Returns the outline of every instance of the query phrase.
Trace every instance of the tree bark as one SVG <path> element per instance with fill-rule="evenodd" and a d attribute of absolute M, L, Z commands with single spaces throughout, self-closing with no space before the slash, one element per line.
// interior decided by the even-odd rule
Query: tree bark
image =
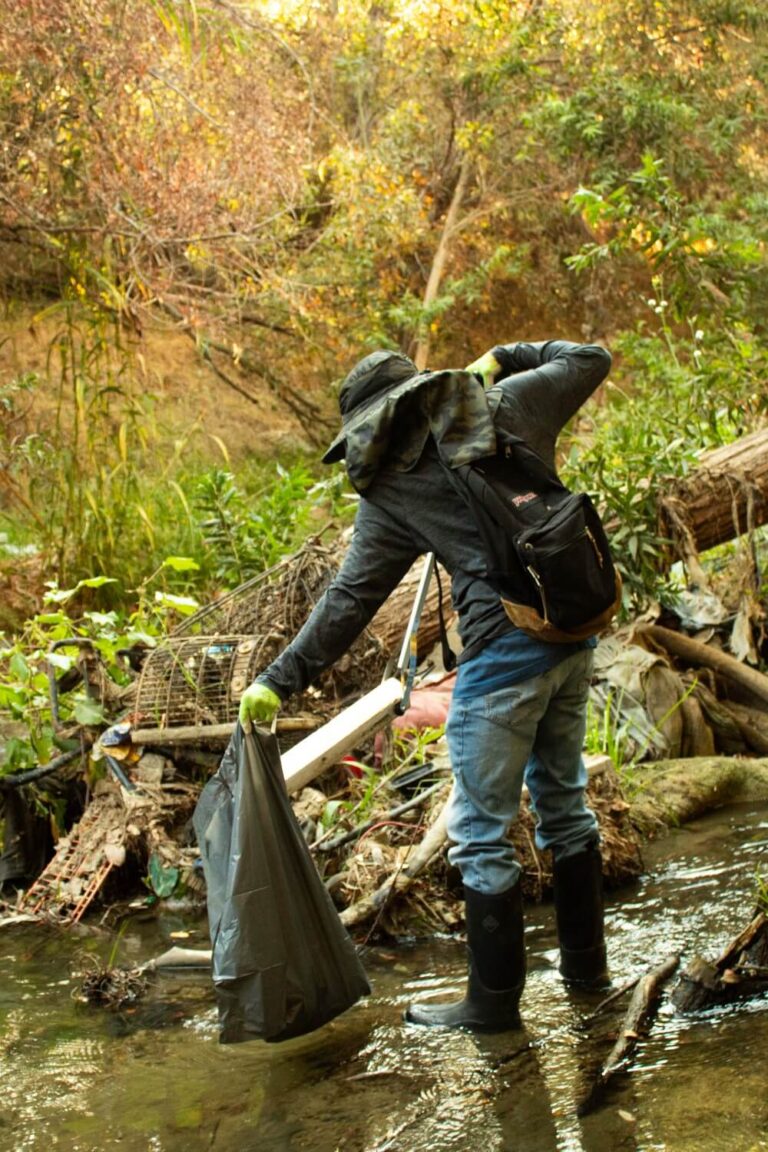
<path fill-rule="evenodd" d="M 678 1011 L 684 1013 L 764 994 L 768 988 L 768 921 L 764 912 L 759 911 L 744 930 L 732 941 L 713 965 L 699 956 L 694 956 L 681 976 L 672 994 L 672 1001 Z"/>
<path fill-rule="evenodd" d="M 675 631 L 656 625 L 640 625 L 633 631 L 633 638 L 641 641 L 645 637 L 655 645 L 660 646 L 673 656 L 679 657 L 689 665 L 710 667 L 715 673 L 733 681 L 747 690 L 764 703 L 768 705 L 768 677 L 744 664 L 727 653 Z"/>
<path fill-rule="evenodd" d="M 457 181 L 432 263 L 421 307 L 426 311 L 437 298 L 444 272 L 450 243 L 456 230 L 459 214 L 469 180 L 471 164 L 469 156 L 465 154 L 462 160 Z M 417 339 L 415 351 L 413 355 L 414 362 L 419 370 L 423 370 L 426 366 L 429 354 L 430 342 L 429 334 L 425 334 Z"/>
<path fill-rule="evenodd" d="M 381 643 L 385 652 L 396 655 L 399 651 L 423 568 L 423 561 L 419 560 L 409 571 L 378 611 L 369 625 L 369 630 Z M 438 576 L 442 583 L 443 597 L 443 611 L 446 627 L 450 627 L 455 616 L 450 600 L 450 578 L 443 569 L 439 568 L 429 587 L 422 611 L 417 638 L 417 659 L 422 662 L 431 652 L 439 640 L 440 628 Z"/>
<path fill-rule="evenodd" d="M 578 1107 L 577 1114 L 582 1117 L 593 1111 L 602 1101 L 609 1082 L 619 1074 L 626 1072 L 638 1041 L 643 1034 L 647 1033 L 655 1013 L 664 983 L 671 977 L 679 964 L 680 957 L 677 953 L 672 955 L 658 968 L 648 971 L 636 984 L 630 1003 L 619 1030 L 618 1037 L 609 1055 L 602 1066 L 590 1091 Z"/>
<path fill-rule="evenodd" d="M 637 765 L 633 770 L 633 797 L 629 813 L 632 824 L 641 832 L 672 826 L 691 820 L 708 811 L 729 804 L 743 801 L 768 799 L 768 759 L 749 759 L 714 756 L 684 759 Z"/>
<path fill-rule="evenodd" d="M 745 533 L 768 522 L 768 429 L 761 429 L 733 443 L 704 454 L 698 468 L 686 477 L 671 483 L 659 502 L 660 513 L 666 530 L 676 542 L 684 560 L 690 557 L 692 549 L 702 552 Z"/>

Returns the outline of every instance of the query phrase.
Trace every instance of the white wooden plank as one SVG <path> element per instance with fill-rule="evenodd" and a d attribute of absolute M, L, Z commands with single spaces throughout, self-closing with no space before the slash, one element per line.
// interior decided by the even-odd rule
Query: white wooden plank
<path fill-rule="evenodd" d="M 281 758 L 287 789 L 291 793 L 303 787 L 333 764 L 394 715 L 403 693 L 403 687 L 399 679 L 391 677 L 283 754 Z"/>

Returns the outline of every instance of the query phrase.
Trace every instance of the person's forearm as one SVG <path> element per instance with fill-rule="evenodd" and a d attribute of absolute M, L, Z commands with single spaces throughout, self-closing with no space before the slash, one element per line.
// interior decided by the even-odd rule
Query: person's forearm
<path fill-rule="evenodd" d="M 503 347 L 506 357 L 504 368 L 508 365 L 517 366 L 508 370 L 512 373 L 497 386 L 527 409 L 532 418 L 541 419 L 543 404 L 549 412 L 547 422 L 558 429 L 566 423 L 606 377 L 611 365 L 611 357 L 607 350 L 595 345 L 580 345 L 559 339 L 536 344 L 520 343 Z"/>
<path fill-rule="evenodd" d="M 588 368 L 601 379 L 606 375 L 611 363 L 610 354 L 602 347 L 595 345 L 583 345 L 564 340 L 549 340 L 538 342 L 518 342 L 496 346 L 492 351 L 501 366 L 502 372 L 506 375 L 539 368 L 558 359 L 565 360 L 575 355 L 582 366 Z"/>
<path fill-rule="evenodd" d="M 545 361 L 542 354 L 544 349 L 551 345 L 562 342 L 548 341 L 540 342 L 518 342 L 497 345 L 491 351 L 501 368 L 500 378 L 523 371 L 540 367 Z"/>
<path fill-rule="evenodd" d="M 304 689 L 348 650 L 408 570 L 418 555 L 418 548 L 406 537 L 397 537 L 393 528 L 373 509 L 364 506 L 361 511 L 349 550 L 338 573 L 293 641 L 257 678 L 284 699 Z"/>
<path fill-rule="evenodd" d="M 256 679 L 265 684 L 284 700 L 296 693 L 302 691 L 344 654 L 370 621 L 383 599 L 360 601 L 349 595 L 345 589 L 331 585 L 318 603 L 302 629 L 288 646 Z"/>

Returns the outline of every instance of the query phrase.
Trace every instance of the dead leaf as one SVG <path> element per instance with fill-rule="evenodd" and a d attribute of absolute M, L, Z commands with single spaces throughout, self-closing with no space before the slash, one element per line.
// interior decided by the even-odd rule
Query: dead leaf
<path fill-rule="evenodd" d="M 126 855 L 125 847 L 120 844 L 114 844 L 109 842 L 104 845 L 103 850 L 104 856 L 108 862 L 115 867 L 119 867 L 123 865 L 125 861 Z"/>

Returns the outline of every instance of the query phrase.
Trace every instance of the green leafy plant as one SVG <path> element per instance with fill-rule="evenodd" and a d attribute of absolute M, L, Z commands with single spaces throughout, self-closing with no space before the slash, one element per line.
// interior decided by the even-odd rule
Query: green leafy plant
<path fill-rule="evenodd" d="M 410 768 L 426 763 L 434 749 L 434 745 L 443 739 L 445 732 L 445 724 L 436 726 L 429 726 L 398 731 L 395 736 L 393 748 L 393 756 L 395 763 L 395 774 L 401 774 Z"/>
<path fill-rule="evenodd" d="M 695 327 L 682 332 L 671 323 L 662 279 L 655 280 L 658 296 L 647 299 L 646 306 L 657 319 L 655 332 L 643 322 L 614 341 L 618 367 L 605 391 L 603 405 L 590 407 L 591 427 L 570 443 L 570 453 L 562 469 L 564 478 L 595 497 L 604 519 L 624 585 L 625 606 L 630 609 L 664 593 L 669 584 L 669 541 L 660 527 L 658 502 L 670 480 L 684 475 L 696 466 L 701 452 L 737 439 L 765 402 L 758 382 L 766 359 L 758 344 L 743 331 L 731 329 L 711 333 Z"/>
<path fill-rule="evenodd" d="M 690 199 L 671 175 L 664 159 L 646 150 L 638 167 L 619 183 L 613 174 L 595 187 L 580 187 L 571 198 L 570 207 L 600 239 L 589 241 L 565 261 L 573 271 L 582 272 L 616 258 L 640 256 L 654 275 L 665 277 L 670 310 L 676 321 L 683 321 L 693 312 L 701 317 L 726 315 L 730 324 L 762 309 L 763 303 L 755 299 L 764 275 L 763 237 L 768 226 L 768 216 L 762 198 L 754 199 L 755 216 L 748 220 L 722 212 L 722 208 Z"/>
<path fill-rule="evenodd" d="M 149 858 L 147 880 L 147 884 L 153 897 L 157 899 L 165 899 L 171 896 L 177 888 L 180 878 L 180 871 L 178 867 L 164 864 L 162 858 L 156 853 L 152 853 Z"/>
<path fill-rule="evenodd" d="M 621 719 L 620 704 L 612 690 L 607 695 L 603 709 L 598 709 L 591 697 L 588 701 L 587 710 L 587 722 L 584 745 L 585 751 L 591 755 L 607 755 L 618 772 L 632 761 L 633 757 L 630 751 L 631 741 L 629 734 Z"/>
<path fill-rule="evenodd" d="M 197 600 L 171 592 L 170 582 L 181 580 L 199 567 L 193 559 L 183 557 L 169 557 L 133 591 L 138 600 L 130 612 L 104 611 L 85 607 L 88 598 L 115 580 L 102 576 L 86 578 L 67 590 L 50 581 L 44 599 L 44 610 L 29 620 L 23 631 L 0 647 L 0 707 L 18 727 L 6 744 L 1 773 L 17 772 L 49 762 L 62 748 L 60 729 L 71 723 L 98 728 L 108 721 L 100 700 L 91 694 L 77 667 L 84 649 L 95 654 L 106 677 L 119 686 L 128 683 L 130 676 L 120 652 L 137 647 L 153 647 L 181 616 L 197 610 Z M 50 676 L 56 677 L 56 716 Z"/>
<path fill-rule="evenodd" d="M 339 485 L 337 480 L 317 483 L 303 462 L 286 468 L 278 464 L 267 480 L 250 492 L 230 471 L 219 468 L 212 469 L 199 478 L 193 500 L 212 575 L 219 583 L 232 587 L 269 568 L 297 547 L 308 531 L 319 506 L 325 503 L 334 515 Z"/>
<path fill-rule="evenodd" d="M 637 766 L 648 754 L 657 737 L 661 747 L 665 746 L 663 726 L 677 711 L 695 690 L 698 681 L 693 680 L 680 697 L 654 725 L 648 718 L 647 724 L 640 726 L 622 713 L 623 692 L 610 689 L 601 707 L 591 696 L 587 705 L 587 721 L 584 748 L 587 753 L 593 755 L 601 754 L 609 757 L 628 794 L 632 794 L 636 788 L 634 777 Z"/>
<path fill-rule="evenodd" d="M 152 397 L 141 387 L 135 358 L 123 347 L 119 332 L 103 310 L 83 308 L 78 302 L 63 302 L 47 314 L 61 321 L 50 346 L 45 378 L 29 373 L 12 381 L 0 391 L 0 405 L 7 411 L 0 439 L 0 455 L 12 503 L 4 515 L 10 531 L 33 545 L 56 580 L 65 585 L 109 571 L 126 588 L 136 583 L 144 572 L 169 552 L 195 551 L 195 530 L 178 476 L 182 472 L 183 436 L 171 452 L 158 450 L 160 435 L 152 411 Z M 55 409 L 35 431 L 24 431 L 22 404 L 42 390 L 55 397 Z"/>

